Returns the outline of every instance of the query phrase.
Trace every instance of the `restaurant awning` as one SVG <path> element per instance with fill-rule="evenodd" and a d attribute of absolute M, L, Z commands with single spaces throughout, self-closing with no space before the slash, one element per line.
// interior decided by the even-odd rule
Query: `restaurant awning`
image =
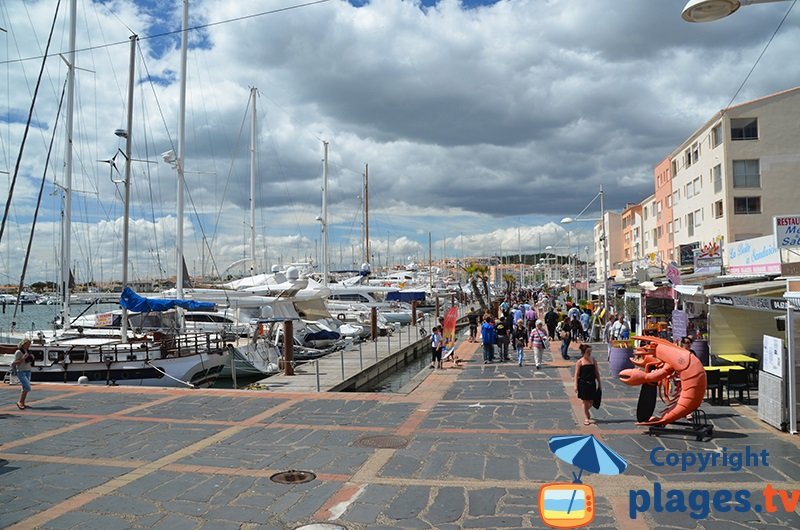
<path fill-rule="evenodd" d="M 782 296 L 786 289 L 786 285 L 785 281 L 763 281 L 761 282 L 748 283 L 730 286 L 711 288 L 705 289 L 704 294 L 708 296 L 735 295 L 743 296 L 754 295 L 758 295 L 766 297 L 771 295 Z"/>

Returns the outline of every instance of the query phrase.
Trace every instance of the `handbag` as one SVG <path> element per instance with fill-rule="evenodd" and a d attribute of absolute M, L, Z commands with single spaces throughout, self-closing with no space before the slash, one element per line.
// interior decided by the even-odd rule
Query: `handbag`
<path fill-rule="evenodd" d="M 559 337 L 563 340 L 565 340 L 571 338 L 571 335 L 569 331 L 565 330 L 561 330 L 559 334 Z"/>
<path fill-rule="evenodd" d="M 595 393 L 595 395 L 592 406 L 596 409 L 600 409 L 599 408 L 601 404 L 602 396 L 602 391 L 601 389 L 597 389 Z"/>

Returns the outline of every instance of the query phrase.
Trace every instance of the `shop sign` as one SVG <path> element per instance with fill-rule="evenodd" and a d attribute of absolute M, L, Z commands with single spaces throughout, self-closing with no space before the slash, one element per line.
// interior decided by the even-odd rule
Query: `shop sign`
<path fill-rule="evenodd" d="M 778 248 L 785 248 L 800 247 L 800 216 L 796 215 L 789 216 L 777 216 L 773 217 L 774 225 L 774 234 Z"/>
<path fill-rule="evenodd" d="M 744 240 L 728 244 L 725 249 L 728 259 L 728 274 L 781 274 L 780 252 L 772 235 Z"/>
<path fill-rule="evenodd" d="M 709 298 L 711 304 L 745 308 L 766 311 L 785 311 L 786 307 L 786 301 L 782 299 L 765 298 L 745 296 L 722 296 L 712 295 Z"/>
<path fill-rule="evenodd" d="M 690 266 L 694 264 L 695 250 L 699 248 L 699 242 L 694 242 L 694 243 L 682 245 L 679 245 L 680 257 L 680 266 Z"/>

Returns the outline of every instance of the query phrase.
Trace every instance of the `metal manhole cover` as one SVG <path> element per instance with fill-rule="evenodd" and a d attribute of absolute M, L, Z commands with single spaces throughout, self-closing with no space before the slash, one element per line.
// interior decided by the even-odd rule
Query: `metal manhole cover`
<path fill-rule="evenodd" d="M 310 524 L 305 524 L 302 526 L 296 526 L 294 530 L 347 530 L 347 527 L 339 524 L 327 523 L 312 523 Z"/>
<path fill-rule="evenodd" d="M 371 436 L 365 436 L 358 439 L 354 442 L 354 445 L 372 448 L 381 448 L 392 449 L 403 448 L 408 445 L 409 441 L 406 437 L 395 435 L 373 435 Z"/>
<path fill-rule="evenodd" d="M 290 470 L 276 473 L 270 476 L 270 480 L 276 483 L 285 484 L 300 484 L 312 481 L 316 478 L 316 474 L 309 471 Z"/>

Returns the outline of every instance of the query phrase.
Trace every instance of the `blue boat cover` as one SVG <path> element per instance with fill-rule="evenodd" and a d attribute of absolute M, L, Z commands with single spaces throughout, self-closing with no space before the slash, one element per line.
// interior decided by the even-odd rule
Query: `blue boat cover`
<path fill-rule="evenodd" d="M 387 293 L 386 298 L 387 301 L 413 302 L 414 301 L 424 301 L 426 296 L 424 291 L 394 291 Z"/>
<path fill-rule="evenodd" d="M 168 310 L 177 307 L 189 310 L 193 310 L 214 311 L 216 306 L 214 302 L 201 302 L 193 300 L 171 299 L 159 299 L 142 297 L 136 293 L 129 287 L 125 287 L 120 297 L 120 305 L 124 308 L 136 312 L 159 312 Z"/>

